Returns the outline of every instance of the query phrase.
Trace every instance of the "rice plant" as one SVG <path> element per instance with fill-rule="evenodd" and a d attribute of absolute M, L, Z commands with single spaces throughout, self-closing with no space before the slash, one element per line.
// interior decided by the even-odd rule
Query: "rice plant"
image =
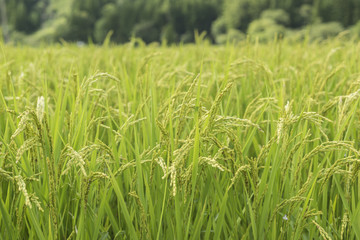
<path fill-rule="evenodd" d="M 238 45 L 215 46 L 199 41 L 194 45 L 165 46 L 137 44 L 133 41 L 123 46 L 87 46 L 82 48 L 69 44 L 32 48 L 1 45 L 0 64 L 0 239 L 321 239 L 360 239 L 360 177 L 359 110 L 360 92 L 359 43 L 349 40 L 335 39 L 319 43 L 292 43 L 285 39 L 263 44 L 243 42 Z"/>

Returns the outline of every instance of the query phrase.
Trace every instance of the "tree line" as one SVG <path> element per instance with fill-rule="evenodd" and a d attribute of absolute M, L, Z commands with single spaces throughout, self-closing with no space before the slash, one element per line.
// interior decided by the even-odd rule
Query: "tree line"
<path fill-rule="evenodd" d="M 112 32 L 110 40 L 117 43 L 127 42 L 132 37 L 138 37 L 147 43 L 159 41 L 176 42 L 194 42 L 194 31 L 206 32 L 208 39 L 216 43 L 220 43 L 233 39 L 242 39 L 247 34 L 254 35 L 261 39 L 271 38 L 275 34 L 291 35 L 295 33 L 301 36 L 301 30 L 310 25 L 315 26 L 314 35 L 319 34 L 323 37 L 337 33 L 347 28 L 360 29 L 360 0 L 181 0 L 72 0 L 0 0 L 0 9 L 2 31 L 5 38 L 21 41 L 31 35 L 35 40 L 56 41 L 63 40 L 102 43 L 108 34 Z"/>

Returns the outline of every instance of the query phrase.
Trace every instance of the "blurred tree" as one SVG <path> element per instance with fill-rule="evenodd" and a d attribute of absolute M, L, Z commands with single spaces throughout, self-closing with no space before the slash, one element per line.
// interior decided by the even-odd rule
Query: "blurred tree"
<path fill-rule="evenodd" d="M 359 38 L 360 36 L 360 19 L 357 23 L 350 28 L 350 31 L 352 35 Z"/>
<path fill-rule="evenodd" d="M 160 27 L 157 23 L 162 20 L 159 19 L 159 14 L 155 14 L 154 9 L 152 9 L 146 1 L 142 0 L 125 0 L 121 1 L 117 1 L 116 3 L 108 3 L 102 8 L 101 15 L 99 19 L 95 25 L 95 38 L 97 42 L 102 42 L 110 30 L 114 31 L 112 37 L 111 35 L 111 40 L 117 42 L 125 42 L 129 40 L 132 34 L 144 32 L 146 27 L 158 28 L 157 30 L 158 32 L 157 37 L 159 39 L 161 26 Z M 150 24 L 144 24 L 147 19 L 152 19 Z M 141 24 L 137 26 L 136 32 L 134 32 L 134 28 L 137 24 Z M 153 16 L 150 12 L 154 12 Z M 154 18 L 149 17 L 151 16 Z"/>
<path fill-rule="evenodd" d="M 194 31 L 202 32 L 206 31 L 213 40 L 219 39 L 238 38 L 249 29 L 250 24 L 255 20 L 261 20 L 252 25 L 265 25 L 270 23 L 262 19 L 271 19 L 278 25 L 300 30 L 306 25 L 338 21 L 343 26 L 347 27 L 353 25 L 360 20 L 360 0 L 181 0 L 82 0 L 0 0 L 0 9 L 2 28 L 4 32 L 4 37 L 7 28 L 10 35 L 19 38 L 44 30 L 39 36 L 45 35 L 51 39 L 51 33 L 56 39 L 63 38 L 69 41 L 87 41 L 91 39 L 98 43 L 102 43 L 108 32 L 113 31 L 110 41 L 119 42 L 126 42 L 134 35 L 142 38 L 146 42 L 158 41 L 166 39 L 170 42 L 176 42 L 180 41 L 189 42 L 194 41 Z"/>
<path fill-rule="evenodd" d="M 327 23 L 321 23 L 312 25 L 310 29 L 310 38 L 313 40 L 321 40 L 326 39 L 330 37 L 334 37 L 344 30 L 343 26 L 338 22 L 329 22 Z"/>
<path fill-rule="evenodd" d="M 341 23 L 344 26 L 348 26 L 356 23 L 360 18 L 360 0 L 335 0 L 323 1 L 317 0 L 319 1 L 318 6 L 319 4 L 318 14 L 324 22 L 336 21 Z"/>
<path fill-rule="evenodd" d="M 211 1 L 202 0 L 188 1 L 171 1 L 168 12 L 168 16 L 169 22 L 173 27 L 178 36 L 183 36 L 179 39 L 185 42 L 192 41 L 194 40 L 194 30 L 198 30 L 198 32 L 207 32 L 209 35 L 211 32 L 211 24 L 219 17 L 221 10 L 219 1 L 215 0 Z"/>
<path fill-rule="evenodd" d="M 212 34 L 215 38 L 220 35 L 226 34 L 228 31 L 228 27 L 227 22 L 225 18 L 226 17 L 220 17 L 215 21 L 214 21 L 211 28 L 211 32 Z"/>
<path fill-rule="evenodd" d="M 288 26 L 290 23 L 290 18 L 288 14 L 282 9 L 268 9 L 270 10 L 266 10 L 261 13 L 261 17 L 259 18 L 264 18 L 271 19 L 276 23 L 281 25 Z"/>
<path fill-rule="evenodd" d="M 313 11 L 312 6 L 308 4 L 305 4 L 301 6 L 299 10 L 298 21 L 300 25 L 306 25 L 310 24 L 313 18 Z"/>
<path fill-rule="evenodd" d="M 42 20 L 42 14 L 48 4 L 48 0 L 5 0 L 6 4 L 6 9 L 8 18 L 8 22 L 12 30 L 19 31 L 23 32 L 28 34 L 33 32 L 40 28 L 42 23 L 41 18 Z"/>
<path fill-rule="evenodd" d="M 239 29 L 242 31 L 246 31 L 247 28 L 251 21 L 258 18 L 263 9 L 265 9 L 266 3 L 262 1 L 258 0 L 226 0 L 224 4 L 224 9 L 222 17 L 224 17 L 226 22 L 229 29 Z"/>
<path fill-rule="evenodd" d="M 160 33 L 159 28 L 156 27 L 156 22 L 152 21 L 145 21 L 135 25 L 132 31 L 132 34 L 136 37 L 140 38 L 146 43 L 154 42 L 155 41 L 159 41 Z"/>
<path fill-rule="evenodd" d="M 246 35 L 242 32 L 240 30 L 234 29 L 230 29 L 224 34 L 220 34 L 215 37 L 215 42 L 218 44 L 225 44 L 228 42 L 233 43 L 237 43 L 242 41 L 246 39 Z"/>
<path fill-rule="evenodd" d="M 277 22 L 272 19 L 268 18 L 262 18 L 260 19 L 254 20 L 249 26 L 248 30 L 248 34 L 253 38 L 258 38 L 260 42 L 261 41 L 269 41 L 274 40 L 275 36 L 276 37 L 284 36 L 286 31 L 285 27 L 281 25 L 276 23 Z"/>
<path fill-rule="evenodd" d="M 66 40 L 75 41 L 86 41 L 90 38 L 91 39 L 95 39 L 94 33 L 95 25 L 96 21 L 100 18 L 101 14 L 101 10 L 104 5 L 112 0 L 75 0 L 72 6 L 72 10 L 67 20 L 67 25 L 62 25 L 60 29 L 58 29 L 60 32 L 60 36 Z"/>
<path fill-rule="evenodd" d="M 169 43 L 173 43 L 178 41 L 179 37 L 175 30 L 174 31 L 173 25 L 169 24 L 167 24 L 162 28 L 161 35 L 161 40 Z"/>
<path fill-rule="evenodd" d="M 0 9 L 1 21 L 3 36 L 5 44 L 7 41 L 8 43 L 9 38 L 8 25 L 7 13 L 5 12 L 7 11 L 6 4 L 5 0 L 0 0 Z"/>
<path fill-rule="evenodd" d="M 95 31 L 94 35 L 96 42 L 102 42 L 105 38 L 108 32 L 111 30 L 117 29 L 118 14 L 117 13 L 117 6 L 113 3 L 108 3 L 102 8 L 101 12 L 101 16 L 99 20 L 95 23 L 95 27 L 94 31 Z M 113 37 L 114 33 L 112 36 Z"/>

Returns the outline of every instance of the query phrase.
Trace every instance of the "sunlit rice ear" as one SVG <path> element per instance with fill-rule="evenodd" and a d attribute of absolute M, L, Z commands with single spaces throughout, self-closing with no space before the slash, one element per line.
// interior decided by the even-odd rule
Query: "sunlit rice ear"
<path fill-rule="evenodd" d="M 42 122 L 43 116 L 44 118 L 45 108 L 45 101 L 43 96 L 39 97 L 38 97 L 37 101 L 36 114 L 40 122 Z"/>

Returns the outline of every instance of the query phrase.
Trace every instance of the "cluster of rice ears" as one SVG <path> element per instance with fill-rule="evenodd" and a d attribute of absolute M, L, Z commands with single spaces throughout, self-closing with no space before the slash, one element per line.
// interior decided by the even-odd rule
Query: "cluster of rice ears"
<path fill-rule="evenodd" d="M 120 47 L 112 46 L 78 48 L 72 45 L 31 48 L 14 48 L 0 44 L 0 239 L 319 239 L 360 239 L 360 164 L 359 123 L 360 80 L 359 55 L 360 45 L 355 42 L 335 39 L 320 43 L 290 43 L 285 40 L 263 44 L 245 43 L 241 45 L 211 46 L 201 40 L 195 45 L 171 47 L 137 45 L 136 41 Z"/>

